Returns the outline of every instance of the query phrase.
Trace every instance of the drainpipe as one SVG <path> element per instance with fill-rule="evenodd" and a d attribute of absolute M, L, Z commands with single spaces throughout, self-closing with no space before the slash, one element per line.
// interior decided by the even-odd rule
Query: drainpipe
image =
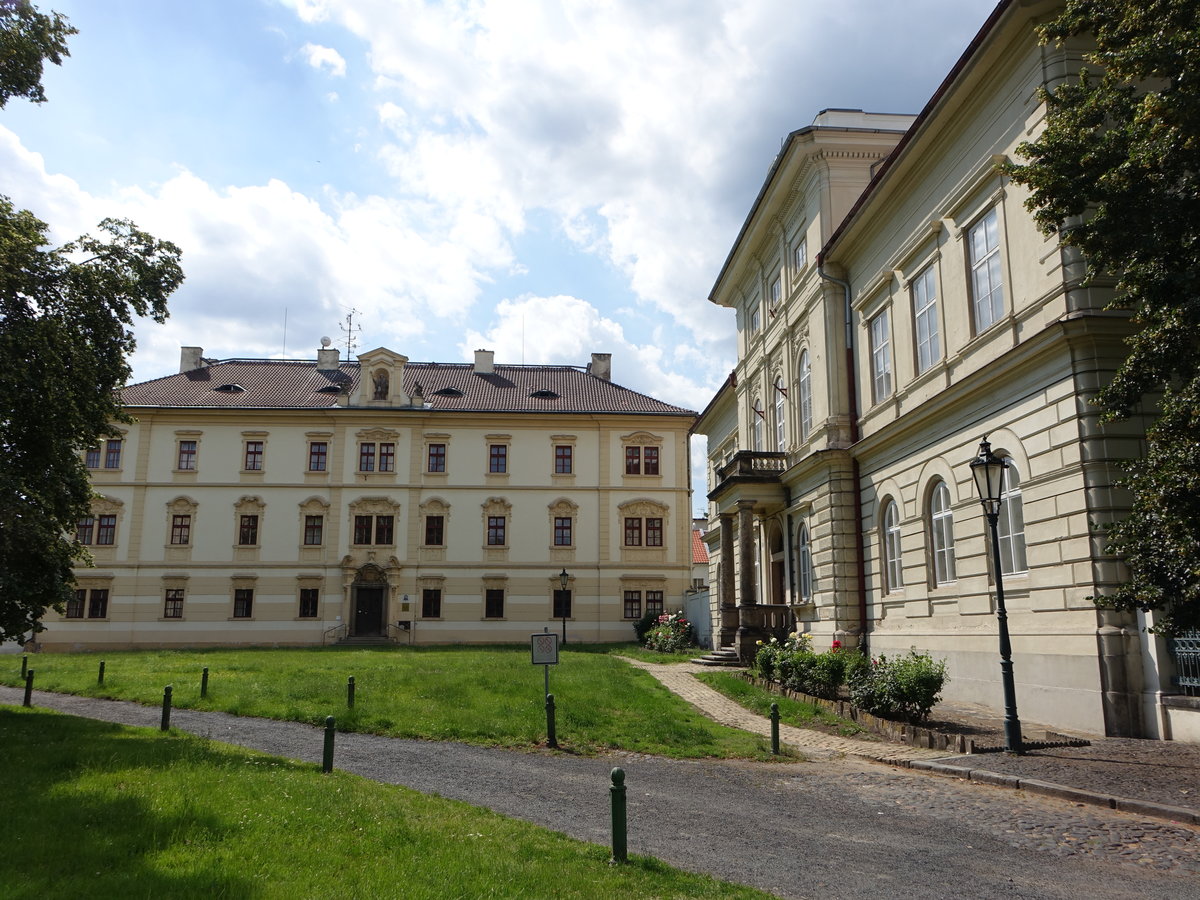
<path fill-rule="evenodd" d="M 861 480 L 858 461 L 853 454 L 853 447 L 859 440 L 856 372 L 854 362 L 854 338 L 851 302 L 852 290 L 850 283 L 827 273 L 824 268 L 824 254 L 817 254 L 817 272 L 821 278 L 841 286 L 843 292 L 845 359 L 850 425 L 852 491 L 854 507 L 856 572 L 858 580 L 858 603 L 860 622 L 859 650 L 869 656 L 868 632 L 869 628 L 865 567 L 865 551 L 863 535 Z"/>

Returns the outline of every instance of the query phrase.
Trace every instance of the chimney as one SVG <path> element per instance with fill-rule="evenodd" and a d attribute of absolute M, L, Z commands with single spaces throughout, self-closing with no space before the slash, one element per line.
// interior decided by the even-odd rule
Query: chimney
<path fill-rule="evenodd" d="M 604 381 L 611 381 L 611 353 L 591 353 L 591 361 L 587 368 L 588 373 Z"/>
<path fill-rule="evenodd" d="M 475 351 L 474 374 L 492 374 L 494 371 L 494 351 L 478 349 Z"/>
<path fill-rule="evenodd" d="M 180 374 L 198 369 L 204 366 L 204 361 L 202 357 L 203 351 L 203 347 L 187 346 L 181 347 L 180 366 Z"/>
<path fill-rule="evenodd" d="M 337 348 L 331 346 L 331 339 L 324 336 L 321 340 L 321 348 L 317 352 L 317 371 L 337 371 L 339 368 L 339 352 Z"/>

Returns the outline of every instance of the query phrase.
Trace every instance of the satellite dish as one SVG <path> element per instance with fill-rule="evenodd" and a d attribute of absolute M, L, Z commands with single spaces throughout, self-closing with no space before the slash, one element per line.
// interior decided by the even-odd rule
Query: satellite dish
<path fill-rule="evenodd" d="M 321 348 L 328 348 L 332 342 L 331 338 L 327 336 L 323 336 L 320 340 Z"/>

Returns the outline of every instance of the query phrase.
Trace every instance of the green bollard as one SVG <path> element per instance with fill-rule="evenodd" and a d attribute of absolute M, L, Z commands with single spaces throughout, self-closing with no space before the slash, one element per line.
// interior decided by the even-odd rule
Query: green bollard
<path fill-rule="evenodd" d="M 169 685 L 164 688 L 163 700 L 162 703 L 161 731 L 168 731 L 170 727 L 170 721 L 172 698 L 173 687 Z"/>
<path fill-rule="evenodd" d="M 625 773 L 620 767 L 612 769 L 610 790 L 611 802 L 612 842 L 612 863 L 624 863 L 627 859 L 627 827 Z"/>
<path fill-rule="evenodd" d="M 208 689 L 209 671 L 208 667 L 203 667 L 202 672 L 201 688 L 200 695 L 201 699 L 207 698 Z"/>
<path fill-rule="evenodd" d="M 555 703 L 553 694 L 546 694 L 546 699 L 545 704 L 547 721 L 548 747 L 555 749 L 559 748 L 556 737 Z"/>
<path fill-rule="evenodd" d="M 31 697 L 34 679 L 34 669 L 29 669 L 26 674 L 25 679 L 25 687 L 23 703 L 23 707 L 31 707 Z"/>
<path fill-rule="evenodd" d="M 105 669 L 105 661 L 101 660 L 99 663 L 98 672 L 98 685 L 102 686 L 104 685 Z"/>
<path fill-rule="evenodd" d="M 334 747 L 335 737 L 335 718 L 329 715 L 326 719 L 326 728 L 325 732 L 322 771 L 327 774 L 333 770 Z"/>
<path fill-rule="evenodd" d="M 348 708 L 354 708 L 355 702 L 355 676 L 349 676 L 347 684 L 347 704 Z"/>
<path fill-rule="evenodd" d="M 28 670 L 28 655 L 23 655 L 22 659 L 22 663 L 21 678 L 24 679 L 26 678 Z"/>
<path fill-rule="evenodd" d="M 779 724 L 780 720 L 779 707 L 778 702 L 772 702 L 770 708 L 771 732 L 771 751 L 773 755 L 779 755 L 780 751 Z"/>

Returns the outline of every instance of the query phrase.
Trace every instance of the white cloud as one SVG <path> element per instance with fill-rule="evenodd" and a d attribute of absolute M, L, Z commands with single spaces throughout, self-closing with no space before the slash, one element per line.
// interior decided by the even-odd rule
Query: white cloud
<path fill-rule="evenodd" d="M 310 66 L 319 70 L 324 68 L 332 75 L 338 77 L 344 77 L 346 73 L 346 61 L 337 50 L 332 48 L 310 43 L 306 43 L 301 49 L 301 53 Z"/>

